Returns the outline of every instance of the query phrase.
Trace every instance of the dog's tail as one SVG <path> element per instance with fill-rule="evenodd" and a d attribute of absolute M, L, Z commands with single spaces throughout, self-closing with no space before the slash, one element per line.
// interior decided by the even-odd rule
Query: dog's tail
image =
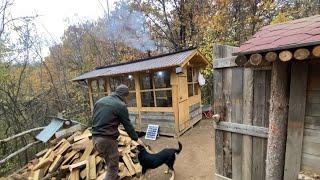
<path fill-rule="evenodd" d="M 176 150 L 176 154 L 179 154 L 181 152 L 182 148 L 182 144 L 178 141 L 179 148 L 177 149 Z"/>

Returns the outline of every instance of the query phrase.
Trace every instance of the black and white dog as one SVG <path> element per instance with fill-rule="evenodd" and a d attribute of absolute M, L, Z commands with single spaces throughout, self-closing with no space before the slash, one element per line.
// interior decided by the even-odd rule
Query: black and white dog
<path fill-rule="evenodd" d="M 172 175 L 170 179 L 170 180 L 174 180 L 174 163 L 176 158 L 176 154 L 180 153 L 182 149 L 182 144 L 178 141 L 179 147 L 178 149 L 168 148 L 164 149 L 161 151 L 155 154 L 148 153 L 145 147 L 141 145 L 138 145 L 138 152 L 139 150 L 138 158 L 139 162 L 142 167 L 142 175 L 140 176 L 140 180 L 142 180 L 143 179 L 145 174 L 148 169 L 154 169 L 164 164 L 166 164 L 168 168 L 168 170 L 164 173 L 170 173 L 168 172 L 172 171 Z"/>

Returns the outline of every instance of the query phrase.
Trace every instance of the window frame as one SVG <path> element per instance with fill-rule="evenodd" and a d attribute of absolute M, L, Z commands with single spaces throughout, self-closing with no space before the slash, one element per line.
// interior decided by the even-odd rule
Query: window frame
<path fill-rule="evenodd" d="M 194 77 L 198 75 L 196 74 L 197 75 L 194 74 L 199 72 L 198 68 L 197 70 L 196 67 L 190 66 L 188 66 L 187 69 L 187 77 L 188 77 L 189 73 L 189 67 L 191 70 L 191 83 L 188 78 L 187 79 L 188 91 L 188 97 L 190 97 L 196 96 L 199 95 L 199 92 L 194 91 L 196 90 L 196 85 L 197 85 L 199 89 L 200 87 L 198 77 L 194 78 Z M 190 96 L 189 91 L 189 85 L 192 85 L 192 95 Z"/>
<path fill-rule="evenodd" d="M 163 108 L 170 107 L 168 108 L 173 107 L 172 98 L 173 100 L 172 93 L 172 84 L 171 79 L 172 69 L 165 69 L 161 70 L 154 70 L 146 72 L 143 72 L 139 73 L 139 83 L 141 88 L 142 86 L 142 80 L 143 76 L 148 74 L 152 81 L 152 85 L 151 83 L 152 88 L 150 89 L 144 89 L 140 88 L 140 92 L 141 102 L 142 100 L 142 93 L 147 92 L 152 92 L 153 97 L 154 101 L 153 99 L 154 106 L 143 106 L 143 103 L 141 103 L 141 107 L 143 108 L 146 107 Z M 155 79 L 154 77 L 155 73 L 159 72 L 160 71 L 165 71 L 169 72 L 170 79 L 169 77 L 170 85 L 170 87 L 164 88 L 155 88 Z M 158 106 L 157 101 L 157 99 L 156 92 L 160 92 L 158 91 L 170 91 L 171 93 L 171 106 Z"/>
<path fill-rule="evenodd" d="M 124 84 L 128 86 L 129 88 L 129 94 L 131 94 L 131 93 L 135 95 L 135 105 L 133 106 L 129 106 L 127 103 L 128 107 L 132 107 L 134 108 L 138 106 L 137 104 L 138 104 L 136 96 L 136 90 L 137 92 L 136 87 L 137 89 L 135 82 L 135 78 L 137 78 L 133 75 L 135 74 L 124 74 L 125 75 L 120 75 L 116 76 L 118 75 L 108 77 L 109 82 L 108 85 L 110 89 L 110 93 L 114 92 L 115 89 L 112 88 L 112 84 L 113 78 L 116 79 L 116 78 L 120 79 L 120 84 Z M 129 85 L 125 83 L 125 78 L 129 78 L 130 75 L 132 76 L 134 84 L 133 82 L 134 89 L 133 87 L 134 90 L 130 90 L 130 89 Z M 116 86 L 118 86 L 117 84 Z"/>

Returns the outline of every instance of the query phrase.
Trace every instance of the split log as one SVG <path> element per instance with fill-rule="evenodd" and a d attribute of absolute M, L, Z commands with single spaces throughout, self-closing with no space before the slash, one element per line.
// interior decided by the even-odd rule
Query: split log
<path fill-rule="evenodd" d="M 49 169 L 49 172 L 53 172 L 56 171 L 62 162 L 63 160 L 64 159 L 62 155 L 58 155 L 55 159 L 51 165 Z"/>
<path fill-rule="evenodd" d="M 313 56 L 318 57 L 320 57 L 320 45 L 316 46 L 315 46 L 312 51 Z"/>
<path fill-rule="evenodd" d="M 32 132 L 38 131 L 44 129 L 44 127 L 36 127 L 38 128 L 34 128 L 20 133 L 15 135 L 2 140 L 0 140 L 0 144 L 3 143 L 7 142 L 14 139 L 24 135 L 27 134 L 31 133 Z"/>
<path fill-rule="evenodd" d="M 271 79 L 271 93 L 270 100 L 269 123 L 269 128 L 267 148 L 266 167 L 266 180 L 276 180 L 283 179 L 285 152 L 285 148 L 287 117 L 288 93 L 287 94 L 288 82 L 288 77 L 287 73 L 288 65 L 279 61 L 273 63 Z"/>
<path fill-rule="evenodd" d="M 88 137 L 88 138 L 92 136 L 91 132 L 89 131 L 91 130 L 86 129 L 88 130 L 84 130 L 86 131 L 81 135 L 74 137 L 74 142 L 78 141 L 87 137 Z"/>
<path fill-rule="evenodd" d="M 89 176 L 90 178 L 88 179 L 95 179 L 97 178 L 96 167 L 96 157 L 97 156 L 93 155 L 89 157 L 89 165 L 90 169 L 89 173 L 90 171 Z"/>
<path fill-rule="evenodd" d="M 308 58 L 310 54 L 310 51 L 309 50 L 304 48 L 299 48 L 301 49 L 297 49 L 294 53 L 294 55 L 293 55 L 295 59 L 300 60 L 304 60 Z"/>
<path fill-rule="evenodd" d="M 293 56 L 293 55 L 290 51 L 286 50 L 282 51 L 279 53 L 279 58 L 280 60 L 285 62 L 291 60 Z"/>
<path fill-rule="evenodd" d="M 247 64 L 248 60 L 246 56 L 244 55 L 240 55 L 236 57 L 235 62 L 238 66 L 243 66 L 246 62 Z"/>
<path fill-rule="evenodd" d="M 87 160 L 93 150 L 93 144 L 92 143 L 88 145 L 80 159 L 80 161 L 82 161 Z"/>
<path fill-rule="evenodd" d="M 55 133 L 55 137 L 58 138 L 63 138 L 71 136 L 71 135 L 77 131 L 80 131 L 82 128 L 83 127 L 79 124 L 77 124 L 67 129 L 64 129 L 59 131 Z"/>
<path fill-rule="evenodd" d="M 258 53 L 254 54 L 251 55 L 249 60 L 251 64 L 256 66 L 260 64 L 261 64 L 262 60 L 262 55 L 260 54 L 256 54 Z"/>
<path fill-rule="evenodd" d="M 5 158 L 0 161 L 0 165 L 4 163 L 8 160 L 22 152 L 23 152 L 34 145 L 38 144 L 39 142 L 40 144 L 40 141 L 36 141 L 34 142 L 33 142 L 29 144 L 15 152 L 11 154 Z"/>
<path fill-rule="evenodd" d="M 265 55 L 265 59 L 269 62 L 273 62 L 277 60 L 278 56 L 276 52 L 269 52 Z"/>

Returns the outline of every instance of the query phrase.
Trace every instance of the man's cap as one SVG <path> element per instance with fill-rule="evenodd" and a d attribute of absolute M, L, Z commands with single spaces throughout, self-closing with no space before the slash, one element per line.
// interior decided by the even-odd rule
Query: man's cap
<path fill-rule="evenodd" d="M 122 84 L 118 86 L 117 87 L 115 91 L 119 96 L 123 97 L 127 97 L 129 94 L 129 90 L 127 86 L 123 84 Z"/>

